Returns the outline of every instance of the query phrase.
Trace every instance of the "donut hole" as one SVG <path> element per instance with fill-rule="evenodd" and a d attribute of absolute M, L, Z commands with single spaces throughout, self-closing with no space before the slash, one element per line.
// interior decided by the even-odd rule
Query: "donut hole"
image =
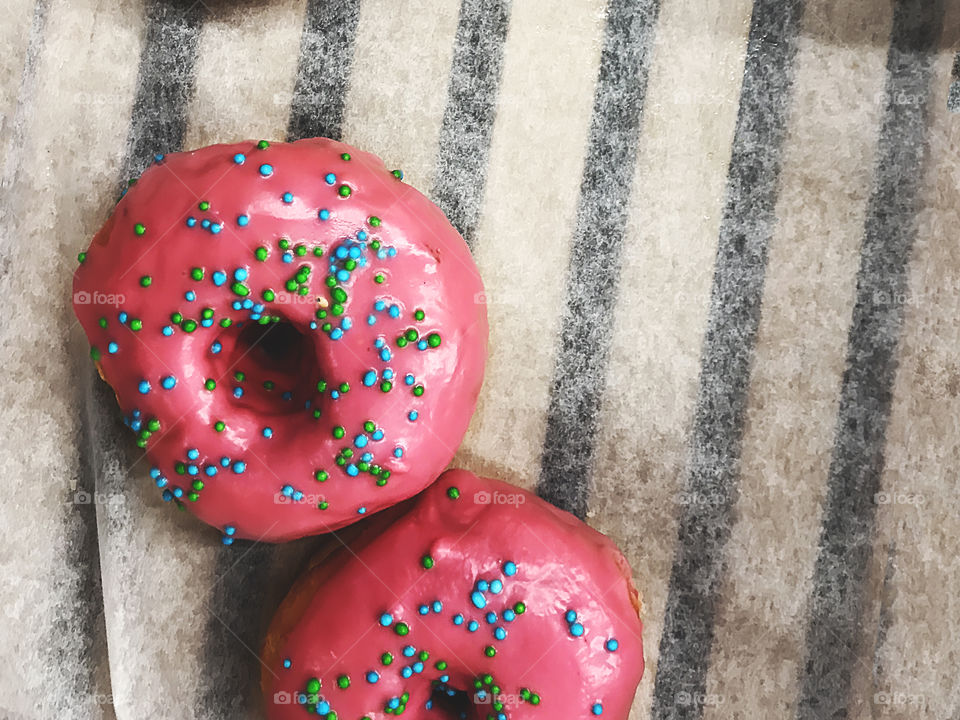
<path fill-rule="evenodd" d="M 283 318 L 264 325 L 249 321 L 230 327 L 219 339 L 223 349 L 216 357 L 218 376 L 231 385 L 233 404 L 266 415 L 290 414 L 303 411 L 306 402 L 315 396 L 315 388 L 319 371 L 319 364 L 312 341 L 292 323 Z"/>
<path fill-rule="evenodd" d="M 485 717 L 492 706 L 489 702 L 485 703 L 473 693 L 458 689 L 449 685 L 438 685 L 433 688 L 431 696 L 433 708 L 438 711 L 442 717 L 457 718 L 466 718 Z"/>

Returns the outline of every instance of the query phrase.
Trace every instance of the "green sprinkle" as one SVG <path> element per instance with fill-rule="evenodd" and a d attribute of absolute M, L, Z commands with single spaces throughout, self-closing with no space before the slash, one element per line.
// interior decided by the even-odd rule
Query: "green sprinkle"
<path fill-rule="evenodd" d="M 409 627 L 405 623 L 400 622 L 395 625 L 395 631 L 397 635 L 402 636 L 406 636 L 409 632 Z"/>
<path fill-rule="evenodd" d="M 90 351 L 90 355 L 92 359 L 96 362 L 100 360 L 101 356 L 101 351 L 95 346 L 91 346 Z"/>
<path fill-rule="evenodd" d="M 265 140 L 262 140 L 258 142 L 257 147 L 262 150 L 268 148 L 270 143 Z"/>
<path fill-rule="evenodd" d="M 340 196 L 345 198 L 350 196 L 352 191 L 350 187 L 346 185 L 341 185 L 338 192 Z"/>
<path fill-rule="evenodd" d="M 141 319 L 132 319 L 130 322 L 130 329 L 134 331 L 140 331 L 143 327 Z"/>
<path fill-rule="evenodd" d="M 196 320 L 188 319 L 183 322 L 182 327 L 183 330 L 188 333 L 191 333 L 196 330 L 197 326 Z"/>
<path fill-rule="evenodd" d="M 98 323 L 101 328 L 106 328 L 108 324 L 106 317 L 102 317 L 98 319 Z"/>
<path fill-rule="evenodd" d="M 340 689 L 347 689 L 350 685 L 350 680 L 349 676 L 345 675 L 340 675 L 337 679 L 337 684 Z"/>
<path fill-rule="evenodd" d="M 145 226 L 141 223 L 137 223 L 134 227 L 134 231 L 137 236 L 141 236 L 145 234 L 146 230 Z"/>
<path fill-rule="evenodd" d="M 205 380 L 204 386 L 207 391 L 213 391 L 216 387 L 216 383 L 214 379 L 210 378 Z"/>
<path fill-rule="evenodd" d="M 313 694 L 317 693 L 320 689 L 321 685 L 319 678 L 313 677 L 308 680 L 306 687 L 308 693 Z"/>
<path fill-rule="evenodd" d="M 237 295 L 243 297 L 249 295 L 250 291 L 248 287 L 243 284 L 239 282 L 232 283 L 231 290 Z"/>
<path fill-rule="evenodd" d="M 210 205 L 208 201 L 201 201 L 198 206 L 198 207 L 201 211 L 205 211 L 209 209 Z"/>
<path fill-rule="evenodd" d="M 385 281 L 385 277 L 383 274 L 379 273 L 375 275 L 374 280 L 377 284 L 381 284 Z"/>
<path fill-rule="evenodd" d="M 315 474 L 315 479 L 318 481 L 323 482 L 327 480 L 329 476 L 327 472 L 323 470 L 318 470 Z"/>
<path fill-rule="evenodd" d="M 345 435 L 345 429 L 341 426 L 334 427 L 332 432 L 334 438 L 338 439 L 342 439 Z"/>
<path fill-rule="evenodd" d="M 434 567 L 435 562 L 433 558 L 429 555 L 424 555 L 421 559 L 421 563 L 422 567 L 426 569 L 430 569 Z"/>
<path fill-rule="evenodd" d="M 78 255 L 78 260 L 80 264 L 83 264 L 86 260 L 87 256 L 87 252 L 80 252 Z"/>
<path fill-rule="evenodd" d="M 425 315 L 424 311 L 422 309 L 418 309 L 414 311 L 414 316 L 417 321 L 421 321 L 424 319 Z"/>
<path fill-rule="evenodd" d="M 218 432 L 222 432 L 225 428 L 226 427 L 224 422 L 222 421 L 218 421 L 214 423 L 214 429 Z"/>
<path fill-rule="evenodd" d="M 447 496 L 451 499 L 458 499 L 460 496 L 460 492 L 458 488 L 454 486 L 452 486 L 447 489 Z"/>
<path fill-rule="evenodd" d="M 349 153 L 345 153 L 341 154 L 341 159 L 348 161 L 352 158 L 351 157 Z"/>
<path fill-rule="evenodd" d="M 393 657 L 391 653 L 386 652 L 381 655 L 381 663 L 386 666 L 390 665 L 393 661 Z"/>
<path fill-rule="evenodd" d="M 262 294 L 263 301 L 270 302 L 275 299 L 275 292 L 271 289 L 265 289 Z"/>
<path fill-rule="evenodd" d="M 375 216 L 371 216 L 368 220 L 369 224 L 373 227 L 378 227 L 381 225 L 381 221 L 379 217 Z"/>
<path fill-rule="evenodd" d="M 269 252 L 266 247 L 261 246 L 255 249 L 254 254 L 256 259 L 260 261 L 264 261 L 267 259 Z"/>
<path fill-rule="evenodd" d="M 190 274 L 192 279 L 196 281 L 201 281 L 204 277 L 204 270 L 199 267 L 195 267 L 191 269 Z"/>
<path fill-rule="evenodd" d="M 438 347 L 441 343 L 441 336 L 437 333 L 431 333 L 427 338 L 428 345 L 431 347 Z"/>

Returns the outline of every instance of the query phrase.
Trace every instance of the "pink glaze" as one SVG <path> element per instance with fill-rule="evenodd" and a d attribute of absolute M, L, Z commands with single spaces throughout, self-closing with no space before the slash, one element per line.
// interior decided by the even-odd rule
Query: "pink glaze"
<path fill-rule="evenodd" d="M 385 711 L 392 699 L 407 696 L 403 717 L 417 719 L 452 717 L 484 718 L 498 714 L 489 701 L 491 684 L 482 686 L 488 694 L 475 697 L 475 679 L 491 674 L 508 720 L 593 718 L 598 705 L 603 718 L 626 719 L 643 670 L 639 601 L 626 560 L 610 540 L 567 513 L 514 486 L 455 470 L 446 473 L 417 499 L 412 508 L 384 532 L 367 534 L 350 549 L 313 570 L 326 575 L 319 585 L 306 576 L 298 587 L 314 587 L 313 598 L 304 604 L 296 587 L 279 611 L 264 651 L 263 683 L 270 720 L 298 720 L 309 716 L 304 703 L 318 703 L 317 714 L 333 710 L 339 720 L 380 719 L 396 715 Z M 450 688 L 469 691 L 453 711 L 425 707 L 442 675 Z M 403 669 L 416 663 L 422 650 L 430 653 L 421 670 L 404 679 Z M 471 599 L 480 581 L 488 582 L 481 610 Z M 523 602 L 526 610 L 509 621 L 503 611 Z M 578 637 L 566 615 L 572 609 L 583 631 Z M 524 690 L 538 696 L 538 704 L 522 699 Z M 311 695 L 309 683 L 314 678 L 320 681 L 320 690 Z M 407 644 L 416 650 L 411 658 L 402 653 Z M 349 687 L 341 689 L 337 679 L 349 678 Z M 393 656 L 388 666 L 380 659 L 385 652 Z M 499 627 L 507 633 L 501 640 L 494 637 Z M 492 624 L 484 616 L 491 611 L 497 614 Z M 400 623 L 409 629 L 404 636 L 397 632 Z M 468 630 L 471 620 L 479 623 L 476 632 Z M 377 674 L 375 684 L 366 679 L 371 671 Z M 494 592 L 493 581 L 503 583 L 499 593 Z M 434 561 L 425 569 L 424 556 Z"/>
<path fill-rule="evenodd" d="M 487 324 L 482 283 L 465 243 L 436 206 L 389 171 L 376 156 L 324 138 L 289 143 L 219 145 L 164 157 L 150 167 L 120 201 L 82 260 L 74 281 L 74 309 L 90 340 L 101 375 L 114 389 L 128 423 L 142 432 L 153 418 L 161 427 L 141 441 L 154 467 L 152 473 L 165 498 L 181 502 L 199 518 L 233 537 L 280 541 L 333 530 L 415 494 L 436 478 L 453 457 L 477 401 L 486 356 Z M 336 281 L 347 296 L 340 316 L 333 315 L 337 291 L 325 283 L 340 245 L 348 255 L 334 269 L 349 274 Z M 252 314 L 262 304 L 260 315 L 282 318 L 266 337 Z M 365 263 L 349 272 L 345 265 L 354 247 Z M 399 348 L 396 338 L 413 329 L 418 338 Z M 289 239 L 290 262 L 284 262 L 280 239 Z M 212 326 L 203 327 L 203 308 L 213 309 Z M 437 333 L 440 345 L 417 345 Z M 269 249 L 264 262 L 254 255 L 260 246 Z M 234 291 L 236 271 L 248 276 Z M 215 391 L 204 389 L 207 378 L 217 381 Z M 204 271 L 201 281 L 190 276 L 194 267 Z M 256 307 L 234 309 L 246 298 Z M 380 338 L 391 355 L 381 358 Z M 381 385 L 392 370 L 391 386 Z M 165 390 L 164 377 L 176 383 Z M 362 467 L 365 452 L 374 457 Z"/>

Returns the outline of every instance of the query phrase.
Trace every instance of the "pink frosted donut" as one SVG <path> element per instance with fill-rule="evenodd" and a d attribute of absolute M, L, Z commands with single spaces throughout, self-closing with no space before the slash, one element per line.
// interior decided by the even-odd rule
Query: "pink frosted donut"
<path fill-rule="evenodd" d="M 81 259 L 74 281 L 74 309 L 92 345 L 91 354 L 152 463 L 151 474 L 166 500 L 183 504 L 200 519 L 222 530 L 227 544 L 235 537 L 280 541 L 334 530 L 419 492 L 445 468 L 461 440 L 476 403 L 486 357 L 487 324 L 481 280 L 466 245 L 438 208 L 374 156 L 324 138 L 289 143 L 245 142 L 159 157 L 126 193 Z"/>
<path fill-rule="evenodd" d="M 386 529 L 370 528 L 350 547 L 325 558 L 300 579 L 274 617 L 264 645 L 261 681 L 270 720 L 298 720 L 311 714 L 339 720 L 401 716 L 415 720 L 441 717 L 522 720 L 593 718 L 627 719 L 643 669 L 640 604 L 627 561 L 611 541 L 569 514 L 516 487 L 461 471 L 449 471 L 415 501 L 411 509 Z"/>

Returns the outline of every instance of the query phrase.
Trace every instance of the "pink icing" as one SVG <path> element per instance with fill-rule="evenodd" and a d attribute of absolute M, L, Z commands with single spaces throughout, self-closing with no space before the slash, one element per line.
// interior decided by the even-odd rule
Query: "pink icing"
<path fill-rule="evenodd" d="M 639 601 L 626 560 L 611 541 L 572 516 L 516 487 L 456 470 L 447 472 L 415 501 L 413 508 L 380 534 L 375 530 L 313 572 L 327 573 L 307 605 L 298 604 L 296 589 L 280 609 L 266 646 L 263 677 L 270 720 L 296 720 L 310 716 L 303 702 L 315 704 L 315 713 L 334 712 L 339 720 L 389 717 L 390 702 L 400 700 L 406 718 L 460 717 L 461 710 L 470 718 L 497 717 L 490 687 L 497 685 L 503 713 L 510 720 L 596 717 L 626 719 L 643 670 Z M 434 680 L 462 692 L 457 709 L 438 712 Z M 423 650 L 430 654 L 419 673 L 414 666 Z M 475 697 L 477 677 L 487 694 Z M 319 680 L 321 689 L 311 694 L 310 680 Z M 478 591 L 484 607 L 480 609 L 472 599 Z M 404 656 L 404 646 L 414 647 L 413 656 Z M 350 680 L 345 690 L 337 683 L 342 677 Z M 381 659 L 384 652 L 393 655 L 389 665 Z M 526 606 L 521 615 L 515 608 L 520 601 Z M 409 632 L 397 634 L 401 622 Z M 484 615 L 496 612 L 492 624 Z M 494 683 L 482 684 L 487 673 Z M 498 640 L 497 627 L 507 633 Z"/>
<path fill-rule="evenodd" d="M 151 166 L 124 196 L 82 260 L 74 281 L 74 309 L 90 340 L 102 376 L 113 387 L 128 422 L 142 433 L 155 418 L 161 427 L 142 440 L 165 498 L 181 502 L 202 520 L 227 532 L 225 543 L 237 537 L 282 541 L 336 529 L 417 493 L 447 466 L 465 431 L 480 388 L 486 354 L 487 324 L 482 283 L 465 243 L 436 206 L 389 171 L 378 157 L 330 140 L 312 139 L 289 143 L 219 145 L 164 157 Z M 326 284 L 332 259 L 343 276 L 336 283 L 347 295 L 341 315 L 334 315 L 338 292 Z M 260 303 L 260 316 L 282 317 L 265 338 L 254 316 Z M 417 338 L 398 347 L 397 338 L 414 329 Z M 204 327 L 203 308 L 213 310 L 212 325 Z M 263 246 L 269 253 L 263 262 L 254 253 Z M 204 389 L 209 377 L 217 381 L 215 390 Z M 190 275 L 195 267 L 204 272 L 200 281 Z M 284 262 L 283 238 L 292 262 Z M 255 307 L 234 309 L 246 299 Z M 363 262 L 350 272 L 347 261 Z M 336 259 L 340 245 L 348 257 Z"/>

